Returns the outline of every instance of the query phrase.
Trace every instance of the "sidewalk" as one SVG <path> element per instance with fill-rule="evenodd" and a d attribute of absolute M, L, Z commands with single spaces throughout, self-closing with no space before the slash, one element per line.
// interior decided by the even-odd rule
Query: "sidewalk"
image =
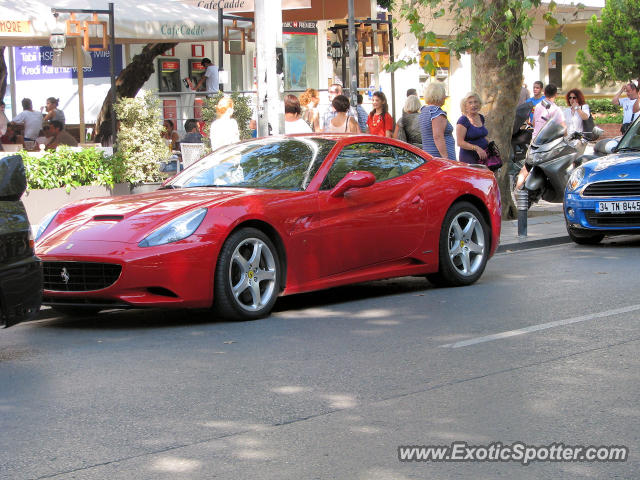
<path fill-rule="evenodd" d="M 500 241 L 497 253 L 555 245 L 570 242 L 566 229 L 563 211 L 562 204 L 554 204 L 542 201 L 531 207 L 528 213 L 527 226 L 527 236 L 523 238 L 518 238 L 518 224 L 517 220 L 503 220 Z"/>

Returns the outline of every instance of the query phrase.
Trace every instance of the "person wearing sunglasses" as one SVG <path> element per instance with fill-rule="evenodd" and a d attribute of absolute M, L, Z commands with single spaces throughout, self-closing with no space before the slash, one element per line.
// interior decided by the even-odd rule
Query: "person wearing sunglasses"
<path fill-rule="evenodd" d="M 589 119 L 590 111 L 589 107 L 585 100 L 584 94 L 578 89 L 571 89 L 565 96 L 568 107 L 566 107 L 563 111 L 567 128 L 567 134 L 571 135 L 575 132 L 583 132 L 583 122 Z"/>

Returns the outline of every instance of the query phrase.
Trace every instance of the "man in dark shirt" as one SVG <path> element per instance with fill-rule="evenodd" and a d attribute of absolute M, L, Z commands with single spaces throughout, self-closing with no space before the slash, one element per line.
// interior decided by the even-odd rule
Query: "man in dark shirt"
<path fill-rule="evenodd" d="M 181 143 L 203 143 L 202 136 L 198 130 L 198 122 L 194 119 L 189 119 L 185 122 L 184 126 L 186 134 L 181 140 Z"/>
<path fill-rule="evenodd" d="M 52 140 L 47 144 L 47 149 L 54 150 L 60 145 L 65 145 L 73 147 L 78 147 L 78 141 L 71 135 L 66 131 L 65 131 L 61 122 L 57 120 L 53 120 L 49 122 L 50 128 L 50 132 L 53 136 Z"/>

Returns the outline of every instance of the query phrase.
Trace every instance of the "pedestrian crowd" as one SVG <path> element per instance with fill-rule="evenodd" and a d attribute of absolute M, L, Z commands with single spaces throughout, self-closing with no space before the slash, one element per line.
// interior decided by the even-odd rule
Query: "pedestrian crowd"
<path fill-rule="evenodd" d="M 5 110 L 6 106 L 4 102 L 0 100 L 0 145 L 7 145 L 16 144 L 29 150 L 42 149 L 52 150 L 61 145 L 78 146 L 78 141 L 65 130 L 65 114 L 59 107 L 59 99 L 50 96 L 46 101 L 46 106 L 41 107 L 39 112 L 33 109 L 33 101 L 29 98 L 23 98 L 21 102 L 23 110 L 10 121 L 6 118 Z"/>

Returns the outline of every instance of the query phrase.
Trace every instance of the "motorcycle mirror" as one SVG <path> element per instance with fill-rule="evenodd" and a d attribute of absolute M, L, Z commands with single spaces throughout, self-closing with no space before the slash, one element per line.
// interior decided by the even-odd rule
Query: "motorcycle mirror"
<path fill-rule="evenodd" d="M 604 130 L 596 126 L 594 126 L 591 133 L 593 141 L 594 140 L 600 138 L 604 132 Z"/>
<path fill-rule="evenodd" d="M 549 109 L 552 103 L 545 99 L 542 99 L 540 103 L 544 106 L 545 109 Z"/>

